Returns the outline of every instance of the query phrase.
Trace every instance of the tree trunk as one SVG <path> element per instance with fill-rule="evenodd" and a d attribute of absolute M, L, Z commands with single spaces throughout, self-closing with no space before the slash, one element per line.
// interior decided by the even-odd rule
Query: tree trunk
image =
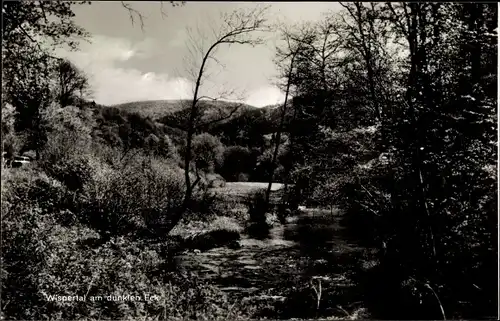
<path fill-rule="evenodd" d="M 291 60 L 288 75 L 286 90 L 285 95 L 285 99 L 283 105 L 283 109 L 281 115 L 280 123 L 276 135 L 276 142 L 271 164 L 269 179 L 269 183 L 266 192 L 265 199 L 267 206 L 269 203 L 275 168 L 280 145 L 281 137 L 282 132 L 286 115 L 288 99 L 289 94 L 291 85 L 291 79 L 295 57 L 297 53 L 294 53 Z"/>

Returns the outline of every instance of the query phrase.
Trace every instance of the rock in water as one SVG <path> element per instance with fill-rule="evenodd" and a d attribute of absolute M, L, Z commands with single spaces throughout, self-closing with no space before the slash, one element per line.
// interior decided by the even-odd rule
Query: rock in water
<path fill-rule="evenodd" d="M 206 251 L 210 249 L 219 247 L 228 246 L 237 246 L 231 243 L 237 242 L 239 247 L 238 239 L 240 239 L 240 235 L 237 231 L 219 230 L 215 230 L 202 234 L 198 235 L 192 239 L 189 243 L 188 247 L 192 249 L 198 249 L 201 251 Z"/>
<path fill-rule="evenodd" d="M 235 240 L 230 243 L 229 243 L 227 247 L 231 249 L 239 249 L 241 248 L 241 244 L 237 241 L 239 240 Z"/>

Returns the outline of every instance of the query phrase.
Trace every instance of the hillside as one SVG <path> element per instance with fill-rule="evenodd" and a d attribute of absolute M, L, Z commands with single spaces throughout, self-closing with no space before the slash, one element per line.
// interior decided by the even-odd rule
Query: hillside
<path fill-rule="evenodd" d="M 137 113 L 145 117 L 150 117 L 154 119 L 157 119 L 169 114 L 171 114 L 183 109 L 185 104 L 189 101 L 185 100 L 151 100 L 149 101 L 141 101 L 118 104 L 112 106 L 127 112 L 132 113 Z"/>
<path fill-rule="evenodd" d="M 150 117 L 155 120 L 158 120 L 166 116 L 175 115 L 190 107 L 190 100 L 153 100 L 149 101 L 144 101 L 130 102 L 111 106 L 130 113 L 137 113 L 144 117 Z M 231 111 L 238 104 L 236 103 L 224 101 L 214 101 L 202 100 L 200 102 L 200 106 L 208 115 L 213 114 L 220 114 L 220 112 L 226 113 Z M 238 112 L 233 115 L 235 116 L 244 111 L 256 109 L 259 108 L 246 104 L 242 104 L 239 108 Z"/>
<path fill-rule="evenodd" d="M 258 146 L 261 140 L 260 136 L 274 132 L 278 124 L 281 115 L 279 105 L 272 105 L 260 108 L 245 104 L 223 101 L 214 101 L 204 100 L 200 102 L 201 119 L 198 124 L 206 124 L 201 126 L 197 130 L 208 132 L 221 138 L 225 144 L 234 145 L 253 146 L 255 142 Z M 144 118 L 149 118 L 155 123 L 160 124 L 179 133 L 185 130 L 185 126 L 188 118 L 190 102 L 189 100 L 154 100 L 150 101 L 142 101 L 120 104 L 109 107 L 115 109 L 121 113 L 130 114 L 137 114 Z"/>

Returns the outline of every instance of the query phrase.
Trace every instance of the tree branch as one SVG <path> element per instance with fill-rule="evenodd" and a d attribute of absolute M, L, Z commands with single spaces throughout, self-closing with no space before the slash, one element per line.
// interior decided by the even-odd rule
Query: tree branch
<path fill-rule="evenodd" d="M 197 57 L 195 57 L 195 51 L 201 52 L 201 62 L 196 71 L 192 70 L 191 74 L 196 77 L 192 80 L 195 82 L 193 96 L 189 110 L 189 117 L 187 123 L 186 147 L 184 159 L 184 173 L 186 190 L 184 196 L 183 204 L 170 223 L 167 229 L 167 233 L 180 221 L 191 200 L 194 186 L 199 182 L 200 178 L 198 172 L 196 181 L 191 184 L 190 171 L 193 148 L 193 137 L 198 127 L 199 129 L 199 108 L 198 104 L 201 98 L 207 98 L 199 94 L 202 81 L 206 73 L 207 62 L 210 58 L 217 62 L 213 55 L 221 44 L 247 44 L 253 46 L 263 43 L 263 39 L 259 37 L 254 38 L 250 36 L 250 33 L 269 30 L 265 25 L 265 19 L 263 16 L 268 7 L 260 9 L 258 8 L 248 11 L 244 10 L 236 10 L 229 14 L 221 14 L 222 25 L 218 32 L 212 27 L 212 33 L 215 37 L 214 41 L 206 51 L 202 50 L 205 38 L 199 27 L 198 32 L 201 39 L 196 40 L 188 29 L 190 44 L 188 47 L 192 56 L 193 70 L 196 65 Z"/>
<path fill-rule="evenodd" d="M 139 18 L 141 29 L 144 33 L 144 16 L 137 10 L 132 7 L 128 4 L 123 1 L 121 1 L 121 2 L 122 7 L 128 10 L 129 16 L 133 26 L 135 22 L 134 16 L 135 14 Z"/>
<path fill-rule="evenodd" d="M 232 109 L 228 114 L 219 118 L 199 124 L 194 128 L 198 129 L 218 122 L 224 121 L 223 120 L 231 118 L 236 112 L 243 104 L 240 104 Z"/>

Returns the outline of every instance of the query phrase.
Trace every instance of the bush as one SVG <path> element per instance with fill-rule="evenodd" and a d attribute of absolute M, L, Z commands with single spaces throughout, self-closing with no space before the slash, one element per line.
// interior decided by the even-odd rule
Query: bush
<path fill-rule="evenodd" d="M 49 166 L 46 162 L 43 167 L 48 174 L 61 182 L 71 191 L 77 191 L 82 189 L 91 179 L 93 175 L 93 169 L 87 156 L 89 155 L 74 155 L 67 155 L 52 161 Z"/>
<path fill-rule="evenodd" d="M 8 103 L 2 103 L 1 118 L 1 131 L 2 153 L 6 152 L 8 157 L 12 156 L 20 151 L 25 141 L 21 135 L 15 131 L 15 120 L 18 114 L 18 113 L 12 105 Z"/>
<path fill-rule="evenodd" d="M 150 319 L 166 317 L 191 318 L 223 319 L 228 316 L 235 317 L 244 313 L 235 308 L 226 295 L 215 288 L 198 282 L 192 279 L 184 280 L 169 277 L 158 251 L 152 247 L 121 237 L 112 237 L 104 241 L 96 231 L 75 221 L 65 226 L 61 225 L 55 211 L 60 205 L 50 206 L 61 192 L 53 193 L 64 186 L 40 172 L 28 171 L 16 171 L 16 175 L 2 172 L 2 285 L 3 317 L 10 319 L 114 319 L 133 318 Z M 146 294 L 159 296 L 161 301 L 91 301 L 89 296 L 115 296 L 128 294 L 142 296 Z M 48 295 L 87 296 L 87 300 L 80 302 L 60 302 L 47 300 Z M 213 229 L 219 231 L 223 228 L 234 230 L 238 227 L 229 220 L 222 219 L 213 223 Z M 30 194 L 30 199 L 19 200 L 28 191 L 38 191 Z M 44 190 L 51 195 L 38 195 Z M 113 186 L 108 182 L 106 186 Z"/>
<path fill-rule="evenodd" d="M 189 205 L 189 212 L 185 217 L 186 219 L 191 220 L 209 221 L 215 217 L 218 213 L 213 209 L 217 208 L 218 200 L 214 194 L 207 190 L 199 191 L 193 195 L 191 202 Z"/>
<path fill-rule="evenodd" d="M 83 260 L 84 253 L 77 247 L 77 243 L 81 238 L 95 237 L 95 233 L 86 228 L 76 226 L 70 227 L 63 227 L 57 223 L 57 217 L 38 207 L 34 202 L 24 202 L 23 204 L 11 208 L 2 222 L 3 239 L 2 246 L 2 257 L 3 267 L 6 274 L 2 283 L 2 300 L 13 304 L 4 306 L 3 311 L 8 318 L 25 319 L 70 318 L 78 316 L 70 312 L 74 309 L 67 303 L 48 303 L 44 294 L 59 295 L 83 295 L 84 288 L 92 279 L 85 274 L 92 270 L 83 263 L 92 264 L 92 260 Z"/>
<path fill-rule="evenodd" d="M 400 318 L 410 314 L 419 319 L 442 317 L 440 303 L 444 307 L 447 317 L 475 316 L 493 313 L 495 290 L 487 280 L 495 276 L 494 241 L 496 225 L 493 204 L 497 205 L 497 196 L 492 194 L 487 186 L 493 186 L 493 179 L 476 167 L 472 166 L 462 173 L 444 178 L 439 175 L 427 176 L 428 183 L 426 200 L 427 211 L 418 197 L 418 191 L 407 189 L 411 182 L 415 182 L 401 163 L 393 163 L 388 168 L 375 164 L 356 173 L 358 180 L 346 183 L 343 190 L 343 200 L 346 211 L 344 223 L 356 238 L 367 246 L 379 248 L 378 257 L 380 267 L 370 272 L 370 277 L 362 277 L 373 312 L 385 317 Z M 427 169 L 432 170 L 440 163 L 436 161 L 427 165 Z M 447 161 L 446 166 L 459 165 Z M 382 294 L 379 290 L 382 286 L 386 289 Z"/>
<path fill-rule="evenodd" d="M 265 191 L 256 191 L 252 198 L 252 201 L 249 206 L 249 211 L 250 221 L 254 223 L 266 223 L 266 214 L 269 208 L 269 206 L 266 201 L 265 196 Z"/>
<path fill-rule="evenodd" d="M 225 216 L 218 216 L 212 223 L 211 221 L 210 228 L 212 230 L 223 230 L 240 233 L 244 230 L 243 229 L 240 225 L 235 219 Z"/>
<path fill-rule="evenodd" d="M 208 221 L 216 218 L 222 216 L 230 217 L 242 222 L 246 221 L 248 218 L 247 207 L 243 204 L 231 197 L 226 195 L 213 194 L 211 191 L 206 191 L 208 192 L 197 194 L 199 196 L 193 200 L 191 208 L 192 211 L 189 219 L 199 219 L 203 221 Z"/>
<path fill-rule="evenodd" d="M 237 181 L 240 182 L 248 182 L 249 180 L 249 175 L 246 173 L 239 173 L 238 176 Z"/>
<path fill-rule="evenodd" d="M 182 202 L 184 190 L 183 174 L 181 170 L 168 162 L 161 159 L 139 156 L 127 168 L 120 170 L 113 170 L 108 174 L 95 175 L 93 179 L 86 187 L 80 199 L 81 203 L 80 207 L 88 223 L 106 235 L 122 235 L 134 232 L 136 229 L 147 230 L 156 235 L 161 234 L 163 227 L 167 225 L 169 216 Z"/>
<path fill-rule="evenodd" d="M 215 320 L 225 320 L 230 319 L 239 320 L 251 318 L 256 312 L 250 307 L 245 305 L 240 302 L 232 301 L 228 295 L 214 286 L 204 284 L 198 281 L 196 277 L 185 280 L 178 285 L 168 284 L 164 291 L 163 297 L 165 298 L 162 309 L 163 317 L 177 319 Z"/>
<path fill-rule="evenodd" d="M 71 207 L 71 197 L 66 188 L 58 181 L 35 169 L 30 169 L 22 168 L 14 171 L 10 170 L 3 171 L 2 176 L 2 211 L 3 215 L 7 215 L 18 210 L 30 204 L 39 209 L 41 214 L 48 215 L 53 215 L 56 220 L 61 224 L 70 224 L 74 219 L 73 215 L 66 210 Z"/>
<path fill-rule="evenodd" d="M 71 125 L 70 129 L 59 128 L 60 124 L 56 124 L 52 125 L 54 128 L 48 136 L 48 141 L 41 155 L 41 159 L 38 163 L 39 167 L 50 176 L 60 181 L 72 191 L 77 191 L 82 189 L 86 183 L 90 181 L 93 175 L 93 167 L 97 160 L 96 153 L 98 153 L 98 149 L 91 145 L 89 128 L 77 122 L 80 126 L 75 129 Z"/>
<path fill-rule="evenodd" d="M 2 302 L 12 303 L 3 306 L 4 316 L 11 319 L 71 319 L 92 318 L 107 319 L 171 317 L 189 318 L 197 314 L 208 319 L 219 319 L 235 313 L 226 295 L 212 287 L 201 284 L 191 280 L 189 285 L 164 284 L 160 273 L 161 261 L 157 252 L 141 245 L 131 243 L 123 238 L 115 238 L 94 249 L 85 245 L 90 241 L 100 236 L 84 226 L 63 227 L 59 225 L 49 216 L 41 216 L 39 210 L 33 207 L 25 207 L 8 216 L 14 219 L 3 222 L 2 258 L 3 262 Z M 90 296 L 114 296 L 135 295 L 141 297 L 146 294 L 159 296 L 159 301 L 154 300 L 146 301 L 91 301 Z M 85 301 L 77 302 L 47 301 L 50 295 L 72 296 L 76 295 L 88 297 Z M 166 277 L 166 270 L 161 272 Z"/>

